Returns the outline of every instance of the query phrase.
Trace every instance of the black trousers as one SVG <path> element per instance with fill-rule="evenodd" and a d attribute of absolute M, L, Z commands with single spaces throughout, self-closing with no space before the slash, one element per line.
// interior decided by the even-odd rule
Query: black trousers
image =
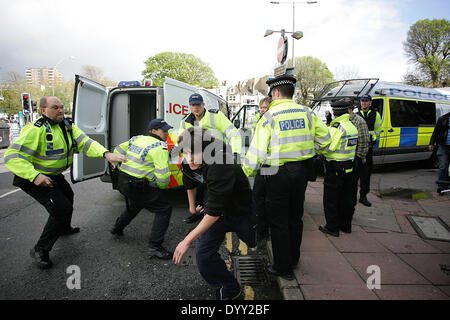
<path fill-rule="evenodd" d="M 353 169 L 353 162 L 346 162 L 345 164 L 334 161 L 327 162 L 324 182 L 324 188 L 323 203 L 325 214 L 327 228 L 332 231 L 337 231 L 340 229 L 350 229 L 355 205 L 353 192 L 355 180 L 353 171 L 346 173 L 346 170 Z"/>
<path fill-rule="evenodd" d="M 252 193 L 253 199 L 253 207 L 255 211 L 255 215 L 257 219 L 257 236 L 267 236 L 269 227 L 266 216 L 265 197 L 266 196 L 265 187 L 266 189 L 264 176 L 262 176 L 259 171 L 255 177 Z"/>
<path fill-rule="evenodd" d="M 360 197 L 366 197 L 370 190 L 370 181 L 371 175 L 373 168 L 373 149 L 374 148 L 370 147 L 366 156 L 366 163 L 364 164 L 360 163 L 358 167 L 358 173 L 357 171 L 359 182 L 360 180 Z"/>
<path fill-rule="evenodd" d="M 150 235 L 149 242 L 150 247 L 158 247 L 162 244 L 166 232 L 168 228 L 172 211 L 172 205 L 163 199 L 162 189 L 151 187 L 147 184 L 143 183 L 128 175 L 121 173 L 119 175 L 118 186 L 119 190 L 126 198 L 127 204 L 127 208 L 116 221 L 115 228 L 120 229 L 124 229 L 137 215 L 142 209 L 146 209 L 155 214 Z"/>
<path fill-rule="evenodd" d="M 73 210 L 74 194 L 69 183 L 65 179 L 63 175 L 50 176 L 53 181 L 53 187 L 45 187 L 37 186 L 29 181 L 15 176 L 13 184 L 19 187 L 45 207 L 49 215 L 47 222 L 37 243 L 34 248 L 49 251 L 50 251 L 61 234 L 70 229 Z"/>
<path fill-rule="evenodd" d="M 265 214 L 270 228 L 273 253 L 274 257 L 274 268 L 278 271 L 284 273 L 292 271 L 293 266 L 297 264 L 300 258 L 300 248 L 302 239 L 303 227 L 303 210 L 306 187 L 307 187 L 308 169 L 307 162 L 293 162 L 281 166 L 276 174 L 264 176 L 266 182 L 265 187 L 266 196 L 265 198 L 266 210 Z"/>

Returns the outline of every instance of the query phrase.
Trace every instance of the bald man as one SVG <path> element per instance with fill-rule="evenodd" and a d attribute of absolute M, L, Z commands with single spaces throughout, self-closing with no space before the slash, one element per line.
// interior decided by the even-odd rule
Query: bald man
<path fill-rule="evenodd" d="M 7 168 L 14 173 L 13 185 L 19 187 L 45 207 L 49 215 L 47 222 L 39 239 L 35 246 L 31 249 L 30 254 L 39 268 L 44 269 L 51 268 L 53 264 L 49 257 L 49 253 L 59 236 L 78 233 L 80 228 L 71 226 L 71 221 L 73 209 L 74 194 L 71 187 L 62 174 L 72 163 L 74 153 L 83 152 L 89 157 L 105 157 L 114 167 L 116 162 L 126 161 L 126 157 L 122 155 L 111 153 L 97 142 L 91 139 L 80 129 L 64 117 L 64 107 L 60 99 L 54 96 L 45 96 L 40 101 L 40 109 L 42 117 L 33 122 L 26 125 L 21 131 L 20 137 L 9 148 L 5 154 L 5 163 Z"/>

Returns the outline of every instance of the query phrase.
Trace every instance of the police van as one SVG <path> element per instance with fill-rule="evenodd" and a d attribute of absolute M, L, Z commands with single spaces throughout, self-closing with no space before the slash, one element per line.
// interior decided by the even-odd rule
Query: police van
<path fill-rule="evenodd" d="M 188 101 L 191 93 L 199 93 L 203 96 L 206 108 L 220 110 L 229 118 L 229 110 L 226 101 L 220 97 L 204 89 L 195 87 L 171 78 L 166 78 L 163 86 L 152 86 L 151 80 L 144 80 L 144 86 L 138 81 L 120 81 L 117 87 L 106 87 L 92 80 L 76 75 L 75 80 L 73 111 L 73 119 L 75 124 L 91 138 L 97 141 L 111 151 L 118 145 L 137 135 L 144 135 L 148 133 L 148 125 L 151 120 L 157 118 L 162 118 L 174 128 L 169 131 L 169 136 L 167 143 L 170 151 L 176 142 L 182 118 L 190 113 Z M 74 155 L 71 171 L 71 179 L 74 183 L 97 177 L 101 177 L 104 182 L 110 181 L 109 174 L 109 163 L 101 158 L 90 158 L 81 153 Z M 180 170 L 181 158 L 170 162 L 169 167 L 172 174 L 170 178 L 169 189 L 182 185 L 182 175 Z"/>
<path fill-rule="evenodd" d="M 359 107 L 359 98 L 368 93 L 372 98 L 372 108 L 378 111 L 382 119 L 381 134 L 374 147 L 374 164 L 383 164 L 399 162 L 425 160 L 429 159 L 432 153 L 427 149 L 437 120 L 440 116 L 450 111 L 450 90 L 427 88 L 389 82 L 383 82 L 376 78 L 367 78 L 365 79 L 353 79 L 338 81 L 326 85 L 311 105 L 314 112 L 323 119 L 327 110 L 331 111 L 330 102 L 340 99 L 348 99 L 353 100 L 355 105 Z"/>

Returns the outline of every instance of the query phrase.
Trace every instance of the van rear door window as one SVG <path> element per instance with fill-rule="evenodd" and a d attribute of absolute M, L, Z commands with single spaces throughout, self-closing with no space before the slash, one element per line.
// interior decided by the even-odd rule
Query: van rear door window
<path fill-rule="evenodd" d="M 436 116 L 436 108 L 435 103 L 429 102 L 416 101 L 396 99 L 390 99 L 389 101 L 391 117 L 391 123 L 392 127 L 410 127 L 431 126 L 435 126 Z"/>

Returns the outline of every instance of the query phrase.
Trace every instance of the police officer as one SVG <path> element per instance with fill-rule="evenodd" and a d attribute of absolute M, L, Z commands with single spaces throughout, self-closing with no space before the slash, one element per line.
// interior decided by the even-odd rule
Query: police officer
<path fill-rule="evenodd" d="M 221 112 L 213 109 L 207 110 L 202 95 L 195 93 L 190 96 L 189 102 L 191 113 L 183 118 L 180 124 L 180 129 L 181 131 L 194 126 L 198 126 L 205 129 L 213 131 L 215 137 L 231 145 L 232 152 L 236 154 L 241 154 L 242 142 L 241 137 L 237 130 L 228 118 Z M 189 189 L 187 190 L 189 205 L 189 209 L 190 215 L 184 221 L 188 223 L 192 223 L 202 218 L 202 216 L 195 207 L 202 206 L 203 190 L 200 184 L 195 188 Z"/>
<path fill-rule="evenodd" d="M 111 233 L 119 236 L 123 235 L 123 230 L 137 215 L 144 208 L 155 213 L 149 241 L 149 256 L 167 260 L 172 258 L 172 253 L 166 250 L 162 245 L 169 223 L 172 211 L 172 207 L 168 202 L 163 199 L 161 189 L 167 189 L 170 179 L 171 174 L 168 166 L 169 156 L 166 143 L 168 135 L 168 130 L 173 128 L 162 119 L 152 119 L 149 125 L 150 135 L 136 136 L 116 147 L 114 152 L 126 156 L 128 161 L 119 166 L 119 174 L 118 187 L 120 192 L 126 197 L 127 205 L 127 209 L 116 221 Z"/>
<path fill-rule="evenodd" d="M 365 120 L 368 127 L 372 142 L 367 153 L 365 163 L 361 167 L 359 171 L 360 187 L 360 197 L 359 202 L 366 206 L 370 207 L 371 203 L 367 199 L 367 195 L 370 190 L 370 179 L 373 167 L 373 148 L 381 132 L 381 117 L 379 113 L 371 108 L 372 99 L 370 95 L 366 94 L 360 98 L 361 108 L 357 113 Z"/>
<path fill-rule="evenodd" d="M 264 245 L 265 241 L 268 237 L 269 233 L 269 229 L 265 215 L 265 190 L 264 177 L 260 174 L 259 170 L 257 174 L 256 174 L 253 186 L 253 203 L 257 218 L 257 233 L 258 245 Z M 252 136 L 254 135 L 256 128 L 257 123 L 267 110 L 269 105 L 272 101 L 272 97 L 265 97 L 259 102 L 260 112 L 255 116 L 255 120 L 252 127 Z"/>
<path fill-rule="evenodd" d="M 307 184 L 309 163 L 316 153 L 315 149 L 325 148 L 330 142 L 330 137 L 326 125 L 307 107 L 299 105 L 293 102 L 292 97 L 294 93 L 296 80 L 292 75 L 282 75 L 266 82 L 269 86 L 269 95 L 273 100 L 269 105 L 268 110 L 257 124 L 256 131 L 244 161 L 243 169 L 247 176 L 255 176 L 261 169 L 261 175 L 265 176 L 265 192 L 266 216 L 270 230 L 274 259 L 274 264 L 268 266 L 267 271 L 272 274 L 282 276 L 289 279 L 293 278 L 292 269 L 299 262 L 303 225 L 302 219 L 303 213 L 304 196 Z"/>
<path fill-rule="evenodd" d="M 22 130 L 20 136 L 10 148 L 5 152 L 5 159 L 6 167 L 14 173 L 13 185 L 17 186 L 43 205 L 49 214 L 48 220 L 36 245 L 31 249 L 30 254 L 39 268 L 44 269 L 50 268 L 53 264 L 48 255 L 60 235 L 76 233 L 80 231 L 79 227 L 71 227 L 71 221 L 73 209 L 74 194 L 69 184 L 65 179 L 62 173 L 71 165 L 74 153 L 83 152 L 89 157 L 105 157 L 114 167 L 116 161 L 126 161 L 125 157 L 111 153 L 97 142 L 91 139 L 81 130 L 64 117 L 64 107 L 61 101 L 55 96 L 45 96 L 40 101 L 41 118 L 32 123 L 27 124 Z"/>
<path fill-rule="evenodd" d="M 353 172 L 355 153 L 358 140 L 358 130 L 349 119 L 348 109 L 351 103 L 341 100 L 331 104 L 335 119 L 330 124 L 331 144 L 324 150 L 320 152 L 326 157 L 324 185 L 323 203 L 326 221 L 326 225 L 318 227 L 320 231 L 338 237 L 340 230 L 347 233 L 351 233 L 351 223 L 355 205 L 352 194 L 354 179 Z"/>

